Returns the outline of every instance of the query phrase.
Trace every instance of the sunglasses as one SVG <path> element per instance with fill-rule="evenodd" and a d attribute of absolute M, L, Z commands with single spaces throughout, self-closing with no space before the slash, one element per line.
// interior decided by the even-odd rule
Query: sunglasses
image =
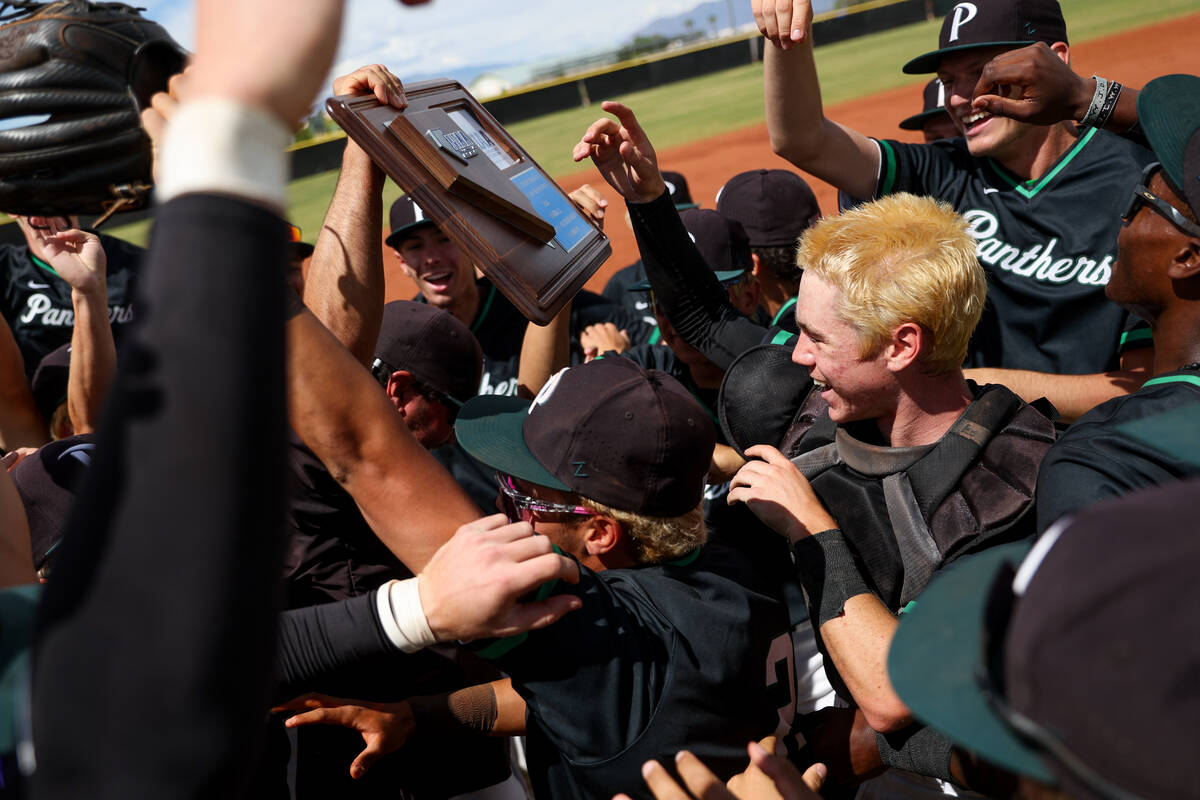
<path fill-rule="evenodd" d="M 500 494 L 499 498 L 502 511 L 510 522 L 532 522 L 539 514 L 559 514 L 579 516 L 596 516 L 597 512 L 582 506 L 565 504 L 542 500 L 521 492 L 512 476 L 498 472 L 496 478 Z"/>
<path fill-rule="evenodd" d="M 455 421 L 460 409 L 464 406 L 462 402 L 419 381 L 415 381 L 412 385 L 413 390 L 429 401 L 443 405 L 449 413 L 451 424 Z M 386 388 L 392 374 L 399 370 L 378 357 L 373 360 L 370 370 L 372 375 L 380 385 Z"/>
<path fill-rule="evenodd" d="M 1120 217 L 1124 223 L 1130 224 L 1143 206 L 1148 206 L 1172 223 L 1178 229 L 1189 236 L 1200 237 L 1200 225 L 1190 221 L 1176 208 L 1159 196 L 1151 192 L 1147 187 L 1154 173 L 1161 169 L 1161 163 L 1153 162 L 1145 167 L 1138 183 L 1134 188 L 1128 205 Z"/>
<path fill-rule="evenodd" d="M 1005 565 L 992 583 L 985 608 L 983 644 L 983 659 L 976 676 L 978 686 L 982 690 L 994 712 L 1027 744 L 1048 756 L 1099 797 L 1108 800 L 1140 800 L 1137 796 L 1117 786 L 1100 775 L 1080 759 L 1057 734 L 1013 708 L 1008 702 L 1004 677 L 1005 642 L 1019 598 L 1012 588 L 1018 569 L 1010 563 Z"/>

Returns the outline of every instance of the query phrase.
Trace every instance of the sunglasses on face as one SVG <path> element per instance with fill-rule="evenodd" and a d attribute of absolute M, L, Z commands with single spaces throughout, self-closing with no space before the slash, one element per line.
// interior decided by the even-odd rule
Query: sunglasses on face
<path fill-rule="evenodd" d="M 1162 168 L 1158 161 L 1148 165 L 1143 171 L 1138 184 L 1134 188 L 1128 205 L 1120 217 L 1124 223 L 1130 224 L 1143 206 L 1147 206 L 1162 216 L 1178 229 L 1189 236 L 1200 237 L 1200 226 L 1186 218 L 1179 210 L 1147 188 L 1154 173 Z"/>
<path fill-rule="evenodd" d="M 1016 605 L 1020 599 L 1012 589 L 1017 570 L 1012 564 L 1005 564 L 991 586 L 985 608 L 985 620 L 983 640 L 983 659 L 975 679 L 995 713 L 1021 738 L 1029 745 L 1043 753 L 1062 767 L 1097 796 L 1106 800 L 1139 800 L 1138 796 L 1125 791 L 1097 773 L 1073 752 L 1060 736 L 1012 707 L 1007 700 L 1004 674 L 1005 658 L 1005 643 Z"/>
<path fill-rule="evenodd" d="M 532 522 L 538 514 L 561 514 L 579 516 L 595 516 L 597 512 L 582 506 L 565 504 L 542 500 L 521 492 L 512 476 L 504 473 L 495 473 L 500 494 L 499 497 L 502 511 L 511 522 Z"/>
<path fill-rule="evenodd" d="M 453 424 L 463 404 L 462 402 L 419 381 L 413 381 L 412 390 L 419 394 L 427 400 L 443 405 L 449 413 L 449 421 Z M 391 365 L 379 358 L 375 358 L 371 365 L 371 373 L 380 385 L 386 388 L 392 374 L 399 370 Z"/>

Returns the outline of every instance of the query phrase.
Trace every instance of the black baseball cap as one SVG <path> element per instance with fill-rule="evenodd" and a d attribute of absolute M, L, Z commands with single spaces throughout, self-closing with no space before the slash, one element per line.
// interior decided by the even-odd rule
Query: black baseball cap
<path fill-rule="evenodd" d="M 714 271 L 718 280 L 724 283 L 738 279 L 753 266 L 749 240 L 741 224 L 715 211 L 696 208 L 680 211 L 680 218 L 707 265 Z M 626 292 L 648 291 L 652 288 L 648 279 L 627 286 Z"/>
<path fill-rule="evenodd" d="M 384 241 L 386 245 L 394 249 L 398 249 L 405 233 L 416 228 L 435 225 L 434 221 L 428 218 L 424 211 L 413 199 L 410 195 L 403 195 L 392 204 L 389 211 L 389 234 Z"/>
<path fill-rule="evenodd" d="M 925 85 L 923 92 L 923 110 L 919 113 L 904 119 L 898 126 L 904 130 L 922 130 L 927 119 L 942 114 L 948 114 L 945 104 L 945 88 L 939 79 L 935 78 Z"/>
<path fill-rule="evenodd" d="M 421 383 L 445 395 L 459 404 L 464 403 L 478 392 L 482 373 L 482 347 L 468 328 L 450 313 L 423 303 L 400 300 L 384 305 L 380 334 L 376 344 L 373 371 L 384 370 L 389 374 L 394 370 L 407 370 Z"/>
<path fill-rule="evenodd" d="M 74 501 L 75 493 L 91 463 L 95 448 L 95 434 L 78 434 L 45 445 L 20 461 L 10 474 L 23 503 L 29 526 L 35 569 L 42 569 L 62 536 L 62 528 Z"/>
<path fill-rule="evenodd" d="M 1189 480 L 1132 494 L 1090 507 L 1050 529 L 1035 543 L 1001 545 L 961 559 L 934 579 L 900 621 L 888 655 L 888 673 L 895 690 L 916 717 L 994 765 L 1063 788 L 1069 797 L 1200 797 L 1193 764 L 1200 737 L 1200 697 L 1195 675 L 1200 674 L 1199 590 L 1194 576 L 1200 553 L 1193 508 L 1200 480 Z"/>
<path fill-rule="evenodd" d="M 682 211 L 686 209 L 697 208 L 698 204 L 693 201 L 686 178 L 680 173 L 672 171 L 663 171 L 661 174 L 669 195 L 677 210 Z"/>
<path fill-rule="evenodd" d="M 733 361 L 725 372 L 718 397 L 717 410 L 722 430 L 729 445 L 744 457 L 746 448 L 761 444 L 780 447 L 802 408 L 814 385 L 808 369 L 791 361 L 792 348 L 777 344 L 762 344 L 746 350 Z"/>
<path fill-rule="evenodd" d="M 718 191 L 716 205 L 718 212 L 742 225 L 752 247 L 794 246 L 798 237 L 822 217 L 815 195 L 803 178 L 791 171 L 759 169 L 735 175 Z"/>
<path fill-rule="evenodd" d="M 946 14 L 939 36 L 938 49 L 915 58 L 904 65 L 903 71 L 912 75 L 937 71 L 942 56 L 961 51 L 986 47 L 1023 47 L 1036 42 L 1043 42 L 1049 45 L 1059 42 L 1068 42 L 1065 22 L 1058 0 L 974 0 L 970 2 L 959 2 Z"/>
<path fill-rule="evenodd" d="M 1164 170 L 1176 188 L 1180 190 L 1194 213 L 1200 217 L 1200 77 L 1182 74 L 1174 74 L 1157 78 L 1149 82 L 1139 94 L 1137 103 L 1139 119 L 1150 143 Z"/>
<path fill-rule="evenodd" d="M 54 411 L 67 399 L 71 344 L 67 343 L 46 354 L 38 364 L 30 383 L 35 404 L 41 413 L 44 420 L 49 423 Z"/>
<path fill-rule="evenodd" d="M 573 492 L 615 508 L 648 516 L 671 517 L 683 515 L 700 505 L 716 439 L 714 426 L 702 407 L 681 383 L 662 371 L 646 369 L 620 356 L 599 359 L 557 372 L 532 402 L 512 396 L 482 395 L 465 404 L 455 425 L 459 443 L 471 455 L 491 467 L 537 485 Z"/>

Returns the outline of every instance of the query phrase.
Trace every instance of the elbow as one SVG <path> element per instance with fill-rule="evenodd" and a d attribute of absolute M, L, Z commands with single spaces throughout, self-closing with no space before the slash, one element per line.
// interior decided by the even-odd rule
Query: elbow
<path fill-rule="evenodd" d="M 792 132 L 770 130 L 770 143 L 774 153 L 803 169 L 815 159 L 820 151 L 820 137 L 815 135 L 796 135 Z"/>
<path fill-rule="evenodd" d="M 871 702 L 860 704 L 860 708 L 866 721 L 874 731 L 885 734 L 896 732 L 905 729 L 914 722 L 911 712 L 903 702 L 893 695 L 889 698 L 872 698 Z"/>

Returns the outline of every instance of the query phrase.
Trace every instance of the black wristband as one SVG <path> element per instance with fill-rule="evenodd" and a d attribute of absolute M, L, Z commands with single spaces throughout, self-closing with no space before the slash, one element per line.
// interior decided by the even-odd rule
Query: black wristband
<path fill-rule="evenodd" d="M 850 597 L 871 592 L 858 566 L 854 555 L 841 531 L 835 528 L 803 538 L 792 545 L 792 555 L 800 581 L 806 593 L 811 617 L 816 620 L 818 626 L 841 614 L 846 602 Z"/>
<path fill-rule="evenodd" d="M 953 745 L 951 741 L 931 728 L 915 725 L 891 734 L 876 733 L 877 746 L 882 761 L 885 765 L 944 780 L 954 782 L 950 768 Z"/>

